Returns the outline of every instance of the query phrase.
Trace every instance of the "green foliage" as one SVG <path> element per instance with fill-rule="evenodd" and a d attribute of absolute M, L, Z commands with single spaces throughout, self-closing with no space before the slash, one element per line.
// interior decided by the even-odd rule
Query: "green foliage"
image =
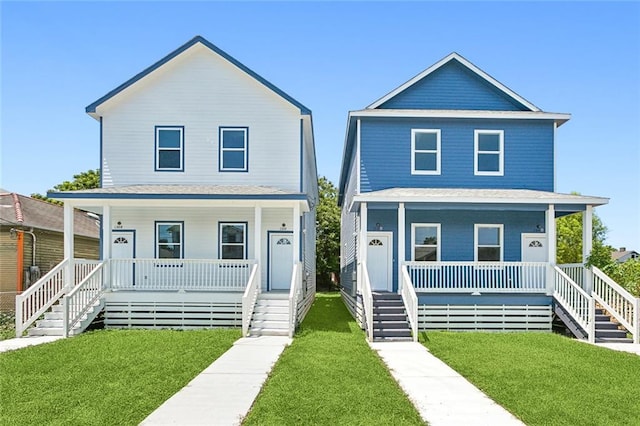
<path fill-rule="evenodd" d="M 71 191 L 100 188 L 100 169 L 95 169 L 80 173 L 73 176 L 74 180 L 72 181 L 65 181 L 54 186 L 54 188 L 48 191 Z M 62 202 L 48 198 L 44 195 L 35 192 L 31 197 L 52 203 L 61 205 Z"/>
<path fill-rule="evenodd" d="M 560 218 L 556 220 L 557 237 L 557 252 L 556 263 L 560 264 L 573 263 L 583 263 L 582 254 L 582 214 L 572 214 Z M 593 249 L 587 261 L 592 265 L 603 267 L 611 262 L 611 247 L 604 244 L 607 232 L 607 228 L 594 212 L 593 217 L 592 233 Z"/>
<path fill-rule="evenodd" d="M 10 339 L 15 337 L 15 316 L 13 312 L 0 312 L 0 340 Z"/>
<path fill-rule="evenodd" d="M 339 269 L 340 241 L 340 210 L 337 204 L 338 192 L 337 188 L 325 177 L 318 178 L 319 190 L 319 202 L 317 207 L 316 218 L 317 223 L 316 232 L 316 269 L 317 273 L 316 282 L 319 289 L 330 289 L 332 285 L 330 279 L 331 273 L 338 273 Z"/>
<path fill-rule="evenodd" d="M 619 263 L 613 262 L 601 269 L 610 277 L 628 291 L 637 297 L 640 297 L 640 259 L 630 259 L 623 263 Z"/>

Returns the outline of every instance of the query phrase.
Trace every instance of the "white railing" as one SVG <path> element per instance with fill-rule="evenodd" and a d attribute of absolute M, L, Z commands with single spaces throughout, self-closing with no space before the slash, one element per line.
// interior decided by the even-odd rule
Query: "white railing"
<path fill-rule="evenodd" d="M 474 292 L 499 293 L 504 292 L 527 293 L 544 293 L 546 289 L 546 277 L 548 264 L 543 262 L 406 262 L 407 272 L 416 292 L 442 292 L 453 293 L 460 292 L 465 293 Z"/>
<path fill-rule="evenodd" d="M 261 283 L 259 271 L 259 266 L 256 262 L 252 267 L 248 282 L 242 298 L 242 335 L 247 337 L 251 321 L 256 302 L 261 289 Z"/>
<path fill-rule="evenodd" d="M 289 301 L 289 337 L 293 337 L 297 323 L 298 305 L 301 288 L 302 279 L 301 262 L 295 262 L 293 266 L 290 286 Z"/>
<path fill-rule="evenodd" d="M 636 344 L 640 342 L 638 326 L 640 326 L 638 319 L 639 312 L 638 312 L 640 301 L 595 266 L 591 268 L 593 284 L 593 295 L 597 302 L 619 322 L 629 332 L 633 335 L 633 340 Z"/>
<path fill-rule="evenodd" d="M 582 263 L 575 263 L 571 264 L 565 264 L 557 265 L 559 269 L 563 271 L 570 279 L 584 289 L 584 272 L 585 268 Z"/>
<path fill-rule="evenodd" d="M 412 330 L 413 341 L 416 342 L 418 338 L 418 298 L 408 273 L 406 265 L 402 265 L 402 276 L 401 293 L 402 297 Z"/>
<path fill-rule="evenodd" d="M 255 260 L 219 260 L 197 259 L 110 259 L 111 290 L 175 290 L 210 291 L 245 291 Z"/>
<path fill-rule="evenodd" d="M 566 274 L 558 267 L 554 265 L 554 298 L 572 317 L 577 324 L 587 333 L 589 342 L 595 342 L 595 303 L 594 298 L 590 296 Z"/>
<path fill-rule="evenodd" d="M 78 284 L 88 276 L 96 267 L 102 263 L 102 261 L 98 260 L 78 259 L 74 259 L 74 272 L 75 281 L 74 285 Z"/>
<path fill-rule="evenodd" d="M 360 272 L 359 270 L 360 281 L 362 284 L 361 288 L 363 305 L 365 317 L 365 323 L 368 341 L 373 341 L 373 298 L 371 286 L 366 264 L 363 260 L 360 265 Z"/>
<path fill-rule="evenodd" d="M 43 314 L 64 294 L 66 270 L 69 263 L 69 259 L 65 259 L 56 266 L 35 283 L 22 293 L 16 296 L 16 336 L 21 337 L 25 330 Z"/>
<path fill-rule="evenodd" d="M 88 311 L 100 298 L 104 292 L 103 283 L 103 279 L 104 261 L 93 268 L 84 279 L 62 298 L 64 313 L 63 320 L 64 336 L 68 337 L 69 333 Z"/>

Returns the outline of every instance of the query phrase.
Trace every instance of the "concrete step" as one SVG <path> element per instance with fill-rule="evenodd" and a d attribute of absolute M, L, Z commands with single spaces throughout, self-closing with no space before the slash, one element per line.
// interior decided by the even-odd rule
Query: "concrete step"
<path fill-rule="evenodd" d="M 253 318 L 254 320 L 273 321 L 289 321 L 289 315 L 287 311 L 287 313 L 269 312 L 271 311 L 259 312 L 254 311 Z"/>
<path fill-rule="evenodd" d="M 256 320 L 252 320 L 251 325 L 251 329 L 288 329 L 289 324 L 288 321 L 272 321 Z"/>
<path fill-rule="evenodd" d="M 48 319 L 44 318 L 46 319 L 36 321 L 35 329 L 36 328 L 62 328 L 63 326 L 63 319 Z"/>
<path fill-rule="evenodd" d="M 61 336 L 65 333 L 61 327 L 55 327 L 41 328 L 36 327 L 28 329 L 28 336 Z"/>
<path fill-rule="evenodd" d="M 261 328 L 257 328 L 255 329 L 251 329 L 249 333 L 252 336 L 288 336 L 289 333 L 287 329 L 281 329 Z"/>

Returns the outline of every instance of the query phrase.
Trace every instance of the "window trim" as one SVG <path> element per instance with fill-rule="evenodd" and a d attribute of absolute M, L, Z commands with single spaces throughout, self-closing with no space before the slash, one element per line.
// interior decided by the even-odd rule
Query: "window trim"
<path fill-rule="evenodd" d="M 219 159 L 218 157 L 219 172 L 248 172 L 249 158 L 249 127 L 243 126 L 220 126 L 218 133 L 218 143 Z M 244 132 L 244 148 L 223 148 L 223 133 L 228 130 L 233 131 L 240 130 Z M 244 151 L 244 168 L 225 168 L 223 162 L 223 154 L 227 151 Z"/>
<path fill-rule="evenodd" d="M 441 175 L 441 129 L 411 129 L 411 175 Z M 416 170 L 415 163 L 416 153 L 436 153 L 436 170 Z M 436 133 L 436 150 L 416 150 L 416 133 Z"/>
<path fill-rule="evenodd" d="M 479 176 L 504 176 L 504 130 L 476 129 L 474 131 L 474 175 Z M 478 169 L 479 164 L 478 160 L 479 154 L 491 154 L 499 156 L 498 163 L 499 167 L 499 171 L 482 171 Z M 499 135 L 499 151 L 479 151 L 479 136 L 484 134 L 489 135 Z"/>
<path fill-rule="evenodd" d="M 436 252 L 437 256 L 435 262 L 441 262 L 441 223 L 411 223 L 411 261 L 417 261 L 415 258 L 415 250 L 416 246 L 415 239 L 415 231 L 417 227 L 436 227 L 437 232 L 436 239 L 437 237 Z M 421 244 L 418 246 L 430 247 L 430 245 Z M 422 262 L 431 262 L 429 261 L 419 261 Z"/>
<path fill-rule="evenodd" d="M 154 128 L 155 147 L 154 156 L 154 171 L 167 172 L 184 172 L 185 159 L 184 152 L 185 140 L 184 126 L 174 125 L 156 125 Z M 180 133 L 180 148 L 161 148 L 159 145 L 159 134 L 160 130 L 178 130 Z M 159 163 L 160 159 L 160 150 L 167 151 L 180 151 L 180 168 L 174 168 L 160 167 Z"/>
<path fill-rule="evenodd" d="M 159 220 L 154 222 L 154 258 L 160 260 L 171 260 L 184 259 L 184 244 L 185 240 L 184 227 L 184 221 L 170 220 Z M 161 225 L 179 225 L 180 227 L 181 238 L 180 247 L 180 257 L 171 259 L 163 258 L 159 258 L 159 241 L 158 226 Z M 171 243 L 174 244 L 179 244 L 177 243 Z"/>
<path fill-rule="evenodd" d="M 218 224 L 218 259 L 223 260 L 248 260 L 248 247 L 249 243 L 248 238 L 248 221 L 219 221 Z M 242 225 L 244 228 L 244 243 L 243 241 L 244 250 L 243 259 L 224 259 L 222 256 L 222 248 L 223 244 L 222 239 L 222 227 L 226 225 Z M 238 245 L 238 243 L 223 243 L 228 244 Z"/>
<path fill-rule="evenodd" d="M 474 262 L 478 262 L 482 263 L 487 262 L 504 262 L 504 224 L 474 224 Z M 486 245 L 478 246 L 478 236 L 480 228 L 498 228 L 499 230 L 500 257 L 499 261 L 482 261 L 478 260 L 478 247 L 496 247 L 492 245 Z"/>

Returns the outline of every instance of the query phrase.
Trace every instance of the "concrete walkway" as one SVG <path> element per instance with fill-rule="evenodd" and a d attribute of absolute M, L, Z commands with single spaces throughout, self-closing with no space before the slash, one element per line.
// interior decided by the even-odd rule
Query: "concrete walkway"
<path fill-rule="evenodd" d="M 627 352 L 635 354 L 640 356 L 640 344 L 622 343 L 595 343 L 595 345 L 613 350 Z"/>
<path fill-rule="evenodd" d="M 421 344 L 414 342 L 373 342 L 369 345 L 378 353 L 389 369 L 391 373 L 417 409 L 423 419 L 433 426 L 444 425 L 488 425 L 524 425 L 516 417 L 497 404 L 446 364 L 434 356 Z"/>
<path fill-rule="evenodd" d="M 29 346 L 32 346 L 52 342 L 63 338 L 63 336 L 35 336 L 31 337 L 26 337 L 9 339 L 0 341 L 0 353 L 3 352 L 19 349 Z"/>
<path fill-rule="evenodd" d="M 176 394 L 169 399 L 143 421 L 140 425 L 239 425 L 248 412 L 273 366 L 283 351 L 291 342 L 291 338 L 274 336 L 240 338 L 232 347 Z"/>

